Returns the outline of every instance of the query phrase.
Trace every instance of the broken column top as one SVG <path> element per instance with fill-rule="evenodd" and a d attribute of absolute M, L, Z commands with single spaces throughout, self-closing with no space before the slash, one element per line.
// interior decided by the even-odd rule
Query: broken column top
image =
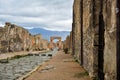
<path fill-rule="evenodd" d="M 13 24 L 12 23 L 11 28 L 14 28 L 16 26 Z"/>
<path fill-rule="evenodd" d="M 6 26 L 10 26 L 12 24 L 10 22 L 6 22 L 5 25 Z"/>

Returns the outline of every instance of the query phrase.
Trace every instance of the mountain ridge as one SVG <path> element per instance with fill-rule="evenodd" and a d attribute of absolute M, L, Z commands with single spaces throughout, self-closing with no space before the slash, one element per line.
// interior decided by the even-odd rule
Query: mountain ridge
<path fill-rule="evenodd" d="M 50 37 L 53 36 L 58 36 L 62 37 L 62 40 L 65 40 L 66 38 L 70 33 L 69 31 L 53 31 L 40 28 L 34 28 L 30 29 L 26 29 L 33 35 L 38 34 L 41 34 L 44 40 L 45 39 L 46 39 L 50 41 Z"/>

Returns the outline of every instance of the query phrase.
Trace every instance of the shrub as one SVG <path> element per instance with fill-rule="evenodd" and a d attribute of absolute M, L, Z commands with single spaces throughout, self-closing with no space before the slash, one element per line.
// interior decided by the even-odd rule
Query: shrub
<path fill-rule="evenodd" d="M 67 55 L 68 53 L 68 48 L 65 48 L 64 51 Z"/>

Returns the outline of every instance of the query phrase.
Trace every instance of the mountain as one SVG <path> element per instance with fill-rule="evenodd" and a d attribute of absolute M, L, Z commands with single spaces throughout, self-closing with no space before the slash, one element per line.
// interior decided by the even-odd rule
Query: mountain
<path fill-rule="evenodd" d="M 37 34 L 41 34 L 44 40 L 45 39 L 46 39 L 50 41 L 50 36 L 58 36 L 62 37 L 62 40 L 65 40 L 68 34 L 69 36 L 70 32 L 68 31 L 52 31 L 39 28 L 34 28 L 32 29 L 28 29 L 29 32 L 33 35 Z"/>

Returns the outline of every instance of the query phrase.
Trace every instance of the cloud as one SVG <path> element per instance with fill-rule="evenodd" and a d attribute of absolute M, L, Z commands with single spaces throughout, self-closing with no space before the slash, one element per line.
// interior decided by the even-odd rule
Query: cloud
<path fill-rule="evenodd" d="M 22 26 L 25 28 L 42 28 L 51 30 L 62 31 L 69 31 L 71 30 L 72 22 L 72 10 L 73 0 L 0 0 L 0 25 L 3 25 L 3 23 L 8 22 L 14 23 L 14 24 Z"/>

